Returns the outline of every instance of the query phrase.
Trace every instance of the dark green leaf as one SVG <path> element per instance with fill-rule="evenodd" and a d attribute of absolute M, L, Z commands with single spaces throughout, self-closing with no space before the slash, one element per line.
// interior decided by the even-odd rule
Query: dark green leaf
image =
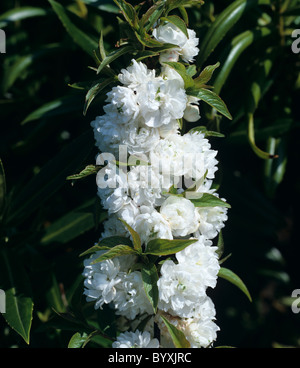
<path fill-rule="evenodd" d="M 161 316 L 161 317 L 167 328 L 170 335 L 175 346 L 175 348 L 190 348 L 190 344 L 186 338 L 183 332 L 175 327 L 175 326 L 168 321 L 165 317 Z"/>
<path fill-rule="evenodd" d="M 158 279 L 159 279 L 156 267 L 154 264 L 150 263 L 151 264 L 145 264 L 142 269 L 141 272 L 144 288 L 147 296 L 153 308 L 154 313 L 156 313 L 157 309 L 158 300 L 159 294 L 157 284 Z"/>
<path fill-rule="evenodd" d="M 185 89 L 190 88 L 192 88 L 194 85 L 194 81 L 187 72 L 186 69 L 183 64 L 182 64 L 178 62 L 164 62 L 164 64 L 166 64 L 175 70 L 182 78 L 184 82 L 184 85 Z"/>
<path fill-rule="evenodd" d="M 102 61 L 97 70 L 97 74 L 99 74 L 103 69 L 105 67 L 115 60 L 123 55 L 124 55 L 133 51 L 134 51 L 134 48 L 131 46 L 127 46 L 129 45 L 122 47 L 115 50 L 106 56 L 106 58 Z"/>
<path fill-rule="evenodd" d="M 120 9 L 124 17 L 131 27 L 136 28 L 137 28 L 138 22 L 138 18 L 135 10 L 133 6 L 129 3 L 123 0 L 113 0 Z"/>
<path fill-rule="evenodd" d="M 79 26 L 74 22 L 75 18 L 78 23 L 82 23 L 80 18 L 66 9 L 63 5 L 53 0 L 48 0 L 50 3 L 53 9 L 66 29 L 69 34 L 74 41 L 76 43 L 87 53 L 91 56 L 94 57 L 93 51 L 98 48 L 98 43 L 96 39 L 92 35 L 87 33 L 83 28 L 79 28 Z"/>
<path fill-rule="evenodd" d="M 173 15 L 164 17 L 160 18 L 161 22 L 168 22 L 173 24 L 174 25 L 183 32 L 186 37 L 189 38 L 189 37 L 186 24 L 185 23 L 181 18 L 175 15 Z"/>
<path fill-rule="evenodd" d="M 104 89 L 109 85 L 116 81 L 116 80 L 113 76 L 112 78 L 108 78 L 99 82 L 95 82 L 94 84 L 89 90 L 86 95 L 85 99 L 85 103 L 83 111 L 84 115 L 86 115 L 86 113 L 89 107 L 92 102 L 100 92 Z"/>
<path fill-rule="evenodd" d="M 21 123 L 21 125 L 24 125 L 31 121 L 38 120 L 42 118 L 48 118 L 68 114 L 72 112 L 77 112 L 81 111 L 83 104 L 83 100 L 82 96 L 74 95 L 68 95 L 47 103 L 38 108 L 29 114 Z"/>
<path fill-rule="evenodd" d="M 230 282 L 236 286 L 242 291 L 243 291 L 250 301 L 252 301 L 252 299 L 248 290 L 246 286 L 243 282 L 235 273 L 228 269 L 223 267 L 221 267 L 219 271 L 218 276 Z"/>
<path fill-rule="evenodd" d="M 43 167 L 38 174 L 33 177 L 23 188 L 13 200 L 10 209 L 8 221 L 22 221 L 38 208 L 66 183 L 65 178 L 73 172 L 81 165 L 89 154 L 92 148 L 92 132 L 89 130 L 70 143 L 56 156 Z"/>
<path fill-rule="evenodd" d="M 47 227 L 43 236 L 41 240 L 42 245 L 54 244 L 55 243 L 64 244 L 91 229 L 95 228 L 96 224 L 95 225 L 94 208 L 95 201 L 96 200 L 92 199 L 79 206 L 75 210 L 71 211 L 55 221 L 48 227 Z M 107 218 L 107 213 L 102 211 L 99 220 L 98 218 L 99 224 Z"/>
<path fill-rule="evenodd" d="M 206 138 L 211 136 L 214 137 L 225 137 L 225 135 L 221 133 L 214 131 L 208 131 L 206 127 L 204 126 L 200 126 L 192 128 L 189 132 L 197 132 L 204 133 Z"/>
<path fill-rule="evenodd" d="M 202 100 L 215 109 L 223 115 L 229 119 L 232 120 L 232 116 L 228 110 L 226 105 L 222 99 L 217 95 L 213 92 L 207 89 L 203 88 L 199 89 L 188 89 L 186 94 L 196 97 L 201 100 Z"/>
<path fill-rule="evenodd" d="M 140 27 L 145 29 L 148 33 L 149 30 L 157 20 L 158 20 L 161 15 L 163 11 L 165 6 L 165 2 L 164 0 L 160 0 L 155 3 L 152 7 L 150 7 L 142 17 L 140 23 Z"/>
<path fill-rule="evenodd" d="M 141 240 L 139 234 L 134 230 L 133 230 L 131 226 L 127 224 L 124 220 L 120 219 L 119 219 L 125 226 L 130 233 L 132 237 L 133 241 L 134 249 L 138 251 L 141 251 L 142 247 Z"/>
<path fill-rule="evenodd" d="M 113 247 L 93 261 L 91 264 L 95 264 L 106 260 L 121 256 L 128 255 L 134 255 L 137 253 L 136 252 L 132 247 L 125 245 L 118 245 L 114 247 Z"/>
<path fill-rule="evenodd" d="M 176 239 L 172 240 L 166 239 L 153 239 L 148 242 L 145 254 L 160 255 L 168 255 L 176 253 L 182 250 L 191 244 L 192 244 L 198 240 L 196 239 Z"/>
<path fill-rule="evenodd" d="M 119 245 L 126 245 L 133 248 L 133 245 L 130 239 L 125 237 L 117 236 L 110 236 L 112 237 L 107 237 L 98 242 L 98 243 L 81 254 L 80 255 L 80 256 L 84 256 L 88 254 L 93 253 L 99 250 L 109 249 Z"/>
<path fill-rule="evenodd" d="M 35 7 L 26 6 L 22 7 L 17 7 L 8 11 L 4 13 L 0 16 L 0 28 L 2 29 L 11 23 L 34 17 L 44 16 L 48 14 L 48 12 L 46 9 Z"/>
<path fill-rule="evenodd" d="M 5 207 L 6 193 L 6 182 L 5 173 L 2 161 L 0 158 L 0 221 L 2 220 L 3 212 Z"/>
<path fill-rule="evenodd" d="M 30 286 L 30 281 L 21 261 L 17 255 L 7 250 L 3 249 L 0 253 L 0 265 L 1 273 L 0 288 L 5 291 L 6 299 L 6 313 L 2 314 L 7 323 L 19 334 L 20 334 L 27 344 L 29 344 L 31 324 L 32 322 L 33 304 Z"/>
<path fill-rule="evenodd" d="M 227 203 L 221 199 L 217 197 L 212 194 L 206 193 L 200 193 L 188 191 L 186 193 L 186 197 L 193 203 L 195 207 L 224 207 L 231 208 L 231 206 Z M 201 195 L 201 197 L 197 196 Z"/>

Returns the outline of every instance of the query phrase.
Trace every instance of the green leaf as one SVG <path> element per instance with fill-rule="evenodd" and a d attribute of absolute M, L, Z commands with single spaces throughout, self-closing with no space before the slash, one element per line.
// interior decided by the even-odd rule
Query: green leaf
<path fill-rule="evenodd" d="M 200 67 L 204 64 L 208 57 L 211 53 L 217 46 L 229 31 L 243 15 L 245 11 L 256 5 L 256 1 L 237 0 L 232 3 L 223 11 L 218 15 L 216 19 L 209 28 L 199 47 L 201 51 L 198 58 L 197 63 Z"/>
<path fill-rule="evenodd" d="M 87 333 L 83 333 L 81 334 L 78 332 L 71 337 L 71 338 L 68 344 L 68 348 L 81 348 L 86 341 L 88 337 L 88 335 Z"/>
<path fill-rule="evenodd" d="M 32 322 L 33 304 L 30 286 L 30 281 L 26 272 L 23 266 L 23 262 L 15 254 L 10 251 L 3 249 L 0 253 L 0 265 L 1 273 L 0 288 L 5 291 L 6 299 L 6 313 L 3 313 L 3 316 L 6 321 L 25 341 L 28 345 L 30 338 L 30 331 Z"/>
<path fill-rule="evenodd" d="M 165 6 L 165 1 L 163 0 L 159 0 L 161 1 L 157 1 L 154 5 L 150 7 L 142 17 L 140 23 L 140 28 L 143 28 L 148 32 L 153 25 L 159 18 L 164 10 Z"/>
<path fill-rule="evenodd" d="M 125 237 L 117 236 L 110 236 L 112 237 L 107 237 L 103 239 L 95 245 L 87 250 L 81 254 L 80 255 L 80 256 L 84 256 L 88 254 L 93 253 L 99 250 L 108 249 L 112 248 L 119 245 L 126 245 L 133 248 L 133 245 L 130 239 Z"/>
<path fill-rule="evenodd" d="M 134 255 L 138 253 L 131 247 L 126 245 L 118 245 L 108 250 L 91 263 L 91 264 L 95 264 L 106 260 L 121 256 L 133 254 Z"/>
<path fill-rule="evenodd" d="M 163 48 L 165 45 L 151 37 L 148 33 L 147 34 L 143 28 L 140 32 L 135 32 L 136 37 L 140 43 L 144 46 L 151 48 Z M 173 47 L 175 47 L 174 45 Z"/>
<path fill-rule="evenodd" d="M 141 272 L 143 283 L 144 288 L 147 296 L 153 308 L 154 313 L 156 313 L 157 309 L 159 294 L 157 283 L 158 279 L 159 279 L 156 267 L 154 264 L 150 263 L 151 264 L 145 264 L 142 269 Z"/>
<path fill-rule="evenodd" d="M 135 10 L 133 6 L 129 3 L 123 0 L 113 0 L 120 9 L 124 17 L 128 23 L 129 23 L 132 28 L 136 29 L 138 24 L 138 18 Z"/>
<path fill-rule="evenodd" d="M 215 109 L 223 115 L 232 121 L 232 117 L 226 105 L 222 99 L 217 95 L 213 92 L 207 89 L 203 88 L 199 89 L 188 89 L 186 94 L 196 97 L 201 100 L 202 100 Z"/>
<path fill-rule="evenodd" d="M 133 228 L 122 219 L 119 219 L 125 226 L 132 236 L 134 249 L 138 251 L 141 251 L 142 247 L 141 240 L 139 235 L 136 231 L 132 229 Z"/>
<path fill-rule="evenodd" d="M 5 208 L 6 194 L 6 181 L 4 168 L 1 158 L 0 160 L 0 221 L 1 221 L 3 216 L 3 212 Z"/>
<path fill-rule="evenodd" d="M 86 95 L 85 99 L 85 103 L 83 111 L 83 114 L 86 115 L 86 113 L 89 107 L 92 102 L 101 91 L 109 85 L 116 81 L 116 78 L 114 77 L 110 78 L 108 78 L 104 80 L 102 80 L 98 82 L 96 81 L 92 87 L 89 90 Z"/>
<path fill-rule="evenodd" d="M 201 86 L 206 84 L 212 77 L 214 70 L 220 66 L 220 64 L 218 61 L 216 64 L 205 67 L 198 77 L 194 79 L 194 84 L 195 82 L 196 87 L 201 87 Z"/>
<path fill-rule="evenodd" d="M 225 135 L 219 132 L 213 131 L 208 131 L 206 127 L 204 126 L 198 126 L 198 127 L 191 128 L 189 132 L 194 133 L 192 132 L 197 132 L 204 133 L 206 138 L 211 136 L 214 137 L 225 137 Z"/>
<path fill-rule="evenodd" d="M 69 34 L 74 41 L 76 43 L 88 54 L 93 57 L 94 56 L 93 51 L 98 48 L 98 43 L 94 36 L 87 33 L 85 29 L 84 30 L 85 25 L 81 18 L 80 18 L 66 9 L 63 5 L 53 0 L 48 0 L 50 3 L 53 9 L 66 29 Z M 81 24 L 79 29 L 79 27 L 77 24 Z M 77 23 L 75 25 L 75 20 Z"/>
<path fill-rule="evenodd" d="M 166 12 L 167 14 L 171 11 L 177 8 L 179 8 L 187 6 L 191 6 L 200 5 L 204 4 L 204 1 L 200 0 L 166 0 Z"/>
<path fill-rule="evenodd" d="M 65 178 L 79 168 L 90 153 L 92 149 L 93 134 L 90 129 L 72 141 L 56 156 L 51 160 L 28 182 L 24 186 L 14 198 L 10 207 L 8 215 L 9 216 L 8 221 L 18 222 L 28 218 L 32 212 L 38 208 L 66 183 Z"/>
<path fill-rule="evenodd" d="M 160 255 L 168 255 L 176 253 L 184 249 L 188 246 L 192 244 L 198 240 L 196 239 L 175 239 L 171 240 L 167 239 L 153 239 L 148 242 L 145 254 Z"/>
<path fill-rule="evenodd" d="M 7 92 L 11 88 L 18 78 L 22 77 L 27 69 L 31 66 L 34 67 L 35 63 L 39 62 L 42 63 L 42 59 L 47 57 L 52 54 L 57 52 L 61 52 L 64 50 L 60 44 L 54 43 L 56 44 L 51 44 L 40 47 L 38 50 L 34 51 L 30 54 L 18 57 L 16 61 L 9 67 L 7 69 L 3 76 L 1 84 L 1 89 L 2 93 Z"/>
<path fill-rule="evenodd" d="M 59 116 L 81 111 L 83 103 L 82 96 L 74 95 L 68 95 L 47 103 L 38 108 L 29 114 L 21 123 L 21 125 L 25 125 L 29 122 L 37 120 L 44 118 L 51 118 L 57 116 Z"/>
<path fill-rule="evenodd" d="M 115 50 L 106 56 L 106 58 L 102 61 L 97 70 L 97 74 L 99 74 L 103 69 L 105 67 L 118 58 L 130 52 L 134 51 L 134 48 L 131 46 L 127 45 L 127 46 L 122 47 Z"/>
<path fill-rule="evenodd" d="M 161 318 L 165 324 L 171 337 L 174 344 L 176 348 L 190 348 L 190 344 L 186 338 L 183 332 L 175 327 L 175 326 L 168 321 L 165 317 L 161 316 Z"/>
<path fill-rule="evenodd" d="M 255 142 L 255 136 L 254 121 L 253 114 L 248 114 L 248 139 L 251 147 L 255 154 L 259 157 L 263 159 L 269 159 L 276 158 L 279 156 L 277 155 L 271 154 L 268 152 L 266 152 L 257 147 L 257 146 Z"/>
<path fill-rule="evenodd" d="M 184 85 L 185 89 L 190 88 L 192 88 L 194 85 L 194 81 L 187 72 L 185 67 L 184 66 L 184 65 L 179 62 L 164 62 L 164 64 L 166 64 L 175 70 L 182 78 L 184 82 Z"/>
<path fill-rule="evenodd" d="M 175 15 L 170 15 L 172 16 L 168 16 L 160 18 L 161 22 L 168 22 L 173 24 L 174 25 L 183 32 L 186 37 L 189 38 L 189 37 L 186 24 L 185 23 L 181 18 Z"/>
<path fill-rule="evenodd" d="M 68 180 L 78 180 L 90 175 L 95 174 L 98 172 L 100 167 L 99 167 L 95 165 L 88 165 L 81 171 L 79 172 L 81 173 L 71 175 L 66 178 Z"/>
<path fill-rule="evenodd" d="M 195 207 L 224 207 L 231 208 L 231 207 L 228 203 L 217 197 L 212 194 L 206 193 L 200 193 L 188 191 L 186 193 L 186 197 L 193 203 Z M 197 196 L 201 195 L 201 197 Z"/>
<path fill-rule="evenodd" d="M 48 10 L 41 8 L 35 7 L 26 6 L 22 7 L 17 7 L 8 11 L 4 13 L 0 16 L 0 28 L 2 29 L 11 23 L 12 23 L 26 19 L 35 17 L 44 16 L 48 14 Z"/>
<path fill-rule="evenodd" d="M 87 201 L 82 205 L 79 206 L 65 215 L 59 218 L 46 228 L 45 232 L 40 242 L 43 245 L 47 245 L 51 244 L 52 246 L 57 243 L 58 244 L 64 244 L 92 229 L 96 226 L 94 213 L 95 211 L 95 201 L 96 200 L 92 199 Z M 100 223 L 107 218 L 107 212 L 101 212 L 100 217 L 97 222 Z"/>
<path fill-rule="evenodd" d="M 223 267 L 221 267 L 219 271 L 218 276 L 230 282 L 236 286 L 247 296 L 250 301 L 251 303 L 252 301 L 252 299 L 248 290 L 246 286 L 243 282 L 235 273 L 228 269 Z"/>

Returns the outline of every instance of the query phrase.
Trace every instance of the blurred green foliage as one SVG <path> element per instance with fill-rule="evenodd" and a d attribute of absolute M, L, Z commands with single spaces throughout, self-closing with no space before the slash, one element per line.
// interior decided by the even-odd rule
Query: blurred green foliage
<path fill-rule="evenodd" d="M 94 52 L 102 32 L 104 49 L 109 53 L 120 39 L 118 9 L 113 1 L 87 0 L 66 1 L 2 0 L 0 6 L 0 28 L 5 30 L 7 39 L 6 54 L 0 54 L 0 159 L 0 288 L 6 290 L 9 310 L 0 320 L 0 347 L 67 347 L 72 336 L 72 344 L 79 344 L 83 336 L 91 347 L 107 347 L 117 328 L 110 308 L 95 312 L 82 296 L 82 259 L 78 255 L 94 244 L 101 232 L 101 223 L 107 217 L 96 196 L 95 176 L 91 175 L 79 181 L 65 180 L 68 176 L 78 173 L 88 165 L 94 164 L 96 152 L 90 124 L 94 117 L 101 114 L 106 91 L 97 94 L 84 116 L 85 95 L 98 77 L 93 70 L 96 64 Z M 222 279 L 211 293 L 217 312 L 217 323 L 221 328 L 216 345 L 228 345 L 240 347 L 271 347 L 300 346 L 300 318 L 291 311 L 292 291 L 300 288 L 298 265 L 300 256 L 298 234 L 300 183 L 299 173 L 300 81 L 300 56 L 292 52 L 292 31 L 300 26 L 299 5 L 297 0 L 258 0 L 216 1 L 206 0 L 204 5 L 187 8 L 189 27 L 195 29 L 200 41 L 200 53 L 196 63 L 198 69 L 221 62 L 210 83 L 226 103 L 232 116 L 232 121 L 222 117 L 207 105 L 201 105 L 201 123 L 210 131 L 218 131 L 226 137 L 210 137 L 213 148 L 218 150 L 220 194 L 231 204 L 229 219 L 223 232 L 225 256 L 232 253 L 226 264 L 243 279 L 253 299 L 252 303 L 237 289 Z M 117 70 L 129 63 L 126 54 L 112 62 Z M 95 328 L 104 331 L 107 338 L 94 333 Z M 144 7 L 150 6 L 153 1 L 146 1 Z M 140 2 L 129 1 L 134 6 Z"/>

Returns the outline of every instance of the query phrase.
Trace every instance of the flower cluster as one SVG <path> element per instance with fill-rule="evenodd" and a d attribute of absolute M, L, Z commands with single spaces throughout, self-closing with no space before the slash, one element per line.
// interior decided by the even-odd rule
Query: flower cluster
<path fill-rule="evenodd" d="M 152 37 L 161 42 L 177 46 L 159 54 L 160 71 L 150 70 L 143 62 L 133 59 L 131 65 L 121 71 L 118 77 L 120 83 L 108 93 L 103 115 L 96 118 L 92 123 L 96 145 L 100 152 L 96 162 L 105 166 L 97 173 L 98 195 L 109 216 L 100 239 L 114 236 L 131 237 L 120 219 L 124 221 L 139 235 L 144 251 L 152 239 L 194 239 L 195 241 L 171 257 L 159 257 L 157 289 L 158 293 L 157 314 L 148 322 L 147 331 L 122 332 L 112 347 L 164 347 L 173 346 L 168 330 L 160 316 L 164 316 L 175 326 L 184 333 L 191 347 L 208 347 L 215 339 L 219 328 L 215 322 L 215 310 L 213 302 L 207 295 L 207 288 L 215 288 L 220 267 L 216 249 L 212 241 L 223 227 L 227 217 L 227 208 L 222 206 L 197 206 L 192 198 L 200 198 L 206 194 L 219 197 L 212 185 L 218 162 L 216 158 L 217 152 L 211 149 L 211 145 L 203 133 L 192 131 L 182 134 L 180 121 L 194 122 L 200 119 L 199 100 L 186 94 L 183 78 L 166 61 L 191 63 L 199 51 L 195 31 L 188 29 L 188 38 L 176 25 L 166 22 L 155 26 Z M 94 302 L 96 309 L 108 304 L 114 309 L 116 314 L 127 321 L 131 329 L 135 322 L 153 314 L 153 308 L 145 292 L 141 270 L 137 267 L 138 257 L 134 255 L 122 255 L 97 263 L 93 262 L 106 251 L 100 250 L 84 261 L 85 292 L 86 300 Z M 160 331 L 160 341 L 154 338 L 150 324 L 158 324 Z"/>

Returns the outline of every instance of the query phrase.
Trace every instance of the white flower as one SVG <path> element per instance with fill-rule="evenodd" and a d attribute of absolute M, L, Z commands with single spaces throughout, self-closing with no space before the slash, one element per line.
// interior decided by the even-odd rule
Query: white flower
<path fill-rule="evenodd" d="M 182 265 L 176 264 L 170 260 L 166 260 L 161 267 L 161 276 L 157 282 L 159 293 L 159 297 L 158 308 L 174 316 L 185 317 L 192 317 L 197 314 L 198 304 L 205 295 L 206 290 L 203 284 L 198 282 L 198 280 L 194 280 L 194 276 L 190 269 L 188 264 Z"/>
<path fill-rule="evenodd" d="M 110 103 L 106 105 L 103 108 L 106 113 L 111 115 L 114 119 L 116 123 L 118 122 L 127 123 L 131 120 L 136 119 L 138 116 L 140 109 L 135 91 L 133 89 L 122 86 L 113 87 L 111 91 L 107 93 L 107 98 L 106 102 Z"/>
<path fill-rule="evenodd" d="M 187 133 L 182 136 L 178 134 L 174 134 L 168 135 L 165 139 L 161 139 L 150 153 L 150 160 L 152 165 L 156 167 L 165 175 L 170 175 L 176 177 L 175 182 L 178 181 L 181 176 L 184 176 L 185 184 L 187 188 L 193 184 L 192 179 L 197 181 L 206 175 L 206 178 L 210 179 L 214 178 L 215 171 L 217 170 L 217 166 L 218 161 L 215 158 L 217 151 L 212 150 L 208 140 L 204 138 L 204 134 L 197 132 Z"/>
<path fill-rule="evenodd" d="M 136 232 L 140 235 L 141 240 L 143 244 L 147 244 L 150 240 L 155 238 L 164 239 L 173 239 L 171 228 L 168 222 L 164 219 L 162 215 L 154 209 L 150 207 L 142 206 L 141 209 L 141 213 L 136 217 L 135 222 L 134 228 Z"/>
<path fill-rule="evenodd" d="M 194 30 L 188 29 L 188 33 L 189 37 L 186 42 L 181 48 L 180 53 L 182 57 L 182 59 L 186 62 L 190 62 L 194 61 L 194 57 L 196 57 L 197 56 L 199 52 L 199 48 L 197 47 L 199 42 L 199 38 L 196 38 L 196 34 Z"/>
<path fill-rule="evenodd" d="M 117 257 L 105 261 L 92 264 L 90 264 L 106 251 L 98 251 L 92 255 L 89 259 L 84 260 L 84 267 L 83 276 L 85 277 L 84 284 L 85 288 L 84 293 L 88 302 L 93 301 L 95 302 L 95 309 L 102 308 L 102 305 L 111 303 L 117 297 L 117 291 L 116 286 L 123 280 L 123 275 L 133 263 L 136 257 L 130 256 Z"/>
<path fill-rule="evenodd" d="M 134 59 L 132 59 L 132 65 L 131 65 L 125 69 L 122 69 L 121 72 L 118 77 L 121 83 L 126 86 L 133 88 L 138 86 L 139 85 L 155 79 L 155 70 L 149 70 L 146 65 L 141 62 L 138 62 Z"/>
<path fill-rule="evenodd" d="M 150 127 L 157 128 L 170 123 L 173 120 L 182 118 L 187 104 L 187 97 L 185 91 L 182 87 L 182 83 L 177 79 L 168 79 L 166 80 L 158 76 L 156 79 L 141 85 L 136 89 L 136 96 L 140 109 L 140 113 L 143 118 L 146 125 Z"/>
<path fill-rule="evenodd" d="M 162 191 L 168 191 L 172 183 L 167 178 L 160 174 L 150 166 L 144 165 L 139 165 L 131 168 L 128 174 L 128 185 L 130 192 L 131 197 L 135 203 L 139 206 L 159 206 L 165 199 L 162 195 Z"/>
<path fill-rule="evenodd" d="M 162 205 L 160 209 L 160 213 L 163 217 L 170 225 L 172 232 L 173 236 L 177 236 L 182 237 L 195 232 L 198 227 L 198 222 L 197 213 L 195 208 L 192 202 L 185 198 L 171 195 L 165 201 Z"/>
<path fill-rule="evenodd" d="M 185 320 L 181 329 L 184 333 L 187 339 L 191 343 L 191 348 L 195 348 L 208 347 L 215 341 L 217 337 L 217 333 L 220 329 L 213 320 L 209 319 L 204 320 L 195 318 L 190 318 Z"/>
<path fill-rule="evenodd" d="M 122 282 L 116 286 L 116 296 L 113 301 L 116 310 L 116 314 L 124 316 L 129 319 L 133 320 L 140 314 L 146 313 L 151 314 L 153 313 L 153 309 L 147 296 L 145 292 L 142 279 L 141 272 L 137 271 L 134 271 L 127 274 L 123 275 Z"/>
<path fill-rule="evenodd" d="M 218 260 L 218 256 L 216 252 L 217 248 L 210 245 L 213 243 L 202 236 L 198 240 L 198 241 L 190 245 L 180 252 L 176 253 L 176 257 L 179 265 L 187 265 L 192 278 L 193 278 L 195 283 L 202 285 L 206 288 L 206 287 L 210 287 L 214 288 L 216 285 L 217 277 L 220 267 Z"/>
<path fill-rule="evenodd" d="M 129 154 L 134 155 L 145 154 L 152 150 L 159 141 L 160 139 L 160 134 L 159 129 L 155 128 L 151 128 L 147 126 L 140 122 L 135 121 L 122 127 L 123 132 L 119 134 L 122 135 L 121 144 L 127 145 L 127 149 Z"/>
<path fill-rule="evenodd" d="M 181 55 L 182 59 L 186 62 L 192 62 L 199 52 L 199 50 L 197 46 L 199 42 L 199 38 L 196 38 L 196 32 L 190 29 L 187 29 L 188 37 L 177 27 L 173 23 L 167 23 L 160 25 L 153 30 L 153 35 L 155 39 L 163 43 L 169 43 L 179 46 L 164 52 L 160 57 L 160 62 L 169 61 L 178 61 L 179 55 Z"/>
<path fill-rule="evenodd" d="M 116 236 L 121 236 L 126 237 L 130 236 L 128 231 L 118 218 L 117 214 L 113 214 L 109 216 L 109 218 L 104 222 L 103 223 L 104 230 L 101 234 L 102 239 L 107 237 Z"/>
<path fill-rule="evenodd" d="M 199 120 L 200 118 L 199 107 L 197 106 L 199 103 L 199 101 L 196 97 L 192 96 L 188 96 L 188 101 L 187 106 L 184 112 L 184 119 L 189 122 L 195 122 Z"/>
<path fill-rule="evenodd" d="M 195 237 L 199 237 L 199 233 L 203 235 L 209 239 L 212 239 L 216 237 L 222 228 L 224 228 L 226 222 L 228 218 L 227 213 L 229 208 L 223 207 L 218 206 L 216 207 L 200 207 L 196 209 L 199 215 L 199 226 L 198 230 L 194 234 Z"/>
<path fill-rule="evenodd" d="M 142 332 L 141 333 L 138 329 L 134 332 L 126 332 L 122 333 L 118 336 L 116 341 L 112 344 L 112 348 L 159 348 L 159 342 L 156 338 L 152 339 L 150 333 L 146 331 Z"/>

